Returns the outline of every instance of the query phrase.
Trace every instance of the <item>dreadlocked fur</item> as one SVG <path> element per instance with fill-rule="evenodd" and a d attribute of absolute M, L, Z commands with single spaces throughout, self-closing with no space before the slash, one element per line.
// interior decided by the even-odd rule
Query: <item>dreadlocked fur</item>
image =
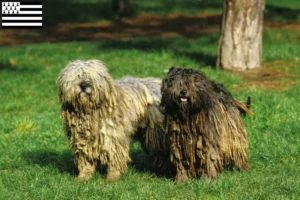
<path fill-rule="evenodd" d="M 79 174 L 76 180 L 87 180 L 92 177 L 98 165 L 107 167 L 107 180 L 117 180 L 124 173 L 128 170 L 127 164 L 130 160 L 129 153 L 129 142 L 134 133 L 140 139 L 145 149 L 148 149 L 149 154 L 155 156 L 156 163 L 160 162 L 156 155 L 160 153 L 160 149 L 159 139 L 151 143 L 151 138 L 163 135 L 162 130 L 162 122 L 163 118 L 157 107 L 160 101 L 161 95 L 160 96 L 161 79 L 151 78 L 138 78 L 126 77 L 120 80 L 114 81 L 101 61 L 94 60 L 84 61 L 77 60 L 69 63 L 60 73 L 58 78 L 59 92 L 59 99 L 62 104 L 61 115 L 64 122 L 64 128 L 71 147 L 75 155 L 75 160 L 78 166 Z"/>
<path fill-rule="evenodd" d="M 170 150 L 170 159 L 176 170 L 176 175 L 175 180 L 178 182 L 184 181 L 190 178 L 202 177 L 217 178 L 220 172 L 225 168 L 231 168 L 235 167 L 242 170 L 249 169 L 248 156 L 248 141 L 247 134 L 240 116 L 240 110 L 251 115 L 251 111 L 247 108 L 250 106 L 250 97 L 246 103 L 242 103 L 233 99 L 232 95 L 221 85 L 209 80 L 202 72 L 192 69 L 176 68 L 172 67 L 163 82 L 161 91 L 162 95 L 161 107 L 164 111 L 165 117 L 165 122 L 166 140 Z"/>

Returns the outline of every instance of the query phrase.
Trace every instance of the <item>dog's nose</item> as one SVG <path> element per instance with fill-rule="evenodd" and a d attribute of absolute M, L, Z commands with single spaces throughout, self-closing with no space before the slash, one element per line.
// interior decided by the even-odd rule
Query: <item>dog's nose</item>
<path fill-rule="evenodd" d="M 79 84 L 80 89 L 83 91 L 85 91 L 87 87 L 88 89 L 89 85 L 85 82 L 83 82 Z"/>
<path fill-rule="evenodd" d="M 180 93 L 181 95 L 185 96 L 187 94 L 187 90 L 181 90 Z"/>

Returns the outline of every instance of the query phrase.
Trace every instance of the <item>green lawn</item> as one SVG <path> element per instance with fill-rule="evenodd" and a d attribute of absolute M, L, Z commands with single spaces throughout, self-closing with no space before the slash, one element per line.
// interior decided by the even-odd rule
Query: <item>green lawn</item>
<path fill-rule="evenodd" d="M 54 24 L 58 22 L 70 22 L 68 21 L 77 22 L 94 22 L 104 20 L 110 20 L 114 18 L 116 14 L 112 12 L 111 5 L 111 0 L 63 0 L 65 1 L 57 0 L 45 0 L 43 3 L 43 19 L 44 23 L 50 24 Z M 127 17 L 133 17 L 138 15 L 142 13 L 155 14 L 165 15 L 172 14 L 195 14 L 199 13 L 214 14 L 220 14 L 222 11 L 222 3 L 218 0 L 201 1 L 193 0 L 154 0 L 150 1 L 142 0 L 130 0 L 132 9 L 132 12 Z M 73 9 L 64 9 L 69 7 Z"/>
<path fill-rule="evenodd" d="M 267 64 L 277 63 L 273 67 L 284 72 L 290 72 L 282 82 L 297 82 L 285 90 L 270 90 L 256 86 L 242 87 L 245 83 L 239 75 L 214 69 L 219 34 L 210 34 L 196 39 L 182 38 L 135 38 L 124 40 L 61 43 L 53 44 L 42 43 L 0 48 L 0 200 L 15 199 L 124 199 L 276 199 L 300 199 L 300 193 L 300 79 L 300 48 L 299 33 L 295 31 L 268 30 L 264 32 L 263 59 Z M 211 181 L 201 179 L 189 181 L 183 184 L 176 184 L 170 179 L 155 176 L 148 168 L 147 156 L 143 153 L 139 144 L 135 143 L 131 150 L 132 162 L 129 167 L 129 171 L 119 182 L 106 184 L 102 173 L 98 173 L 87 183 L 75 183 L 76 170 L 72 154 L 62 128 L 62 122 L 59 117 L 60 107 L 58 101 L 56 80 L 60 71 L 69 61 L 75 59 L 99 59 L 105 62 L 112 76 L 116 79 L 126 75 L 144 77 L 148 76 L 165 77 L 164 71 L 173 65 L 196 68 L 204 71 L 208 77 L 224 84 L 237 99 L 244 100 L 249 94 L 252 98 L 252 110 L 256 116 L 243 118 L 249 136 L 250 160 L 251 170 L 246 172 L 223 172 L 219 180 Z M 273 5 L 286 7 L 295 0 L 289 0 L 287 4 L 273 0 Z M 135 3 L 145 10 L 152 6 L 150 2 L 143 4 L 136 0 Z M 185 12 L 185 8 L 174 7 L 173 12 Z M 300 5 L 296 2 L 294 8 Z"/>
<path fill-rule="evenodd" d="M 43 0 L 43 24 L 53 24 L 61 22 L 95 22 L 103 20 L 113 20 L 116 14 L 111 10 L 111 0 L 63 0 L 65 1 L 57 0 Z M 198 14 L 213 15 L 222 13 L 222 1 L 218 0 L 153 0 L 149 1 L 143 0 L 130 0 L 132 8 L 132 12 L 127 17 L 134 17 L 143 13 L 164 15 L 177 14 L 182 14 L 189 15 Z M 300 20 L 300 2 L 296 0 L 266 0 L 265 19 L 287 22 L 295 22 Z M 67 8 L 73 8 L 71 9 L 65 9 Z"/>

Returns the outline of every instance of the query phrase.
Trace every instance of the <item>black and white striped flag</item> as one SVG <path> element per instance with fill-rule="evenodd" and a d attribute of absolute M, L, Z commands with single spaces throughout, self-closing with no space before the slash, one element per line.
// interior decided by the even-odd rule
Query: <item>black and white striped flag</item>
<path fill-rule="evenodd" d="M 15 0 L 17 1 L 2 2 L 2 28 L 42 28 L 42 2 L 40 1 L 29 1 Z"/>

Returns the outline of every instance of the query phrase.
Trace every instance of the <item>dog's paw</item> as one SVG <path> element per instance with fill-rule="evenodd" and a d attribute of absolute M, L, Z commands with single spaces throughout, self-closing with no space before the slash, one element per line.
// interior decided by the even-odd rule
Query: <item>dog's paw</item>
<path fill-rule="evenodd" d="M 92 178 L 93 174 L 88 173 L 90 174 L 85 174 L 81 173 L 75 178 L 75 182 L 84 182 L 90 180 Z"/>
<path fill-rule="evenodd" d="M 185 182 L 189 179 L 188 178 L 186 171 L 182 172 L 177 172 L 175 179 L 175 181 L 178 183 Z"/>
<path fill-rule="evenodd" d="M 114 172 L 110 171 L 107 173 L 106 180 L 106 182 L 113 182 L 119 180 L 121 177 L 121 173 L 118 171 L 112 171 Z"/>

